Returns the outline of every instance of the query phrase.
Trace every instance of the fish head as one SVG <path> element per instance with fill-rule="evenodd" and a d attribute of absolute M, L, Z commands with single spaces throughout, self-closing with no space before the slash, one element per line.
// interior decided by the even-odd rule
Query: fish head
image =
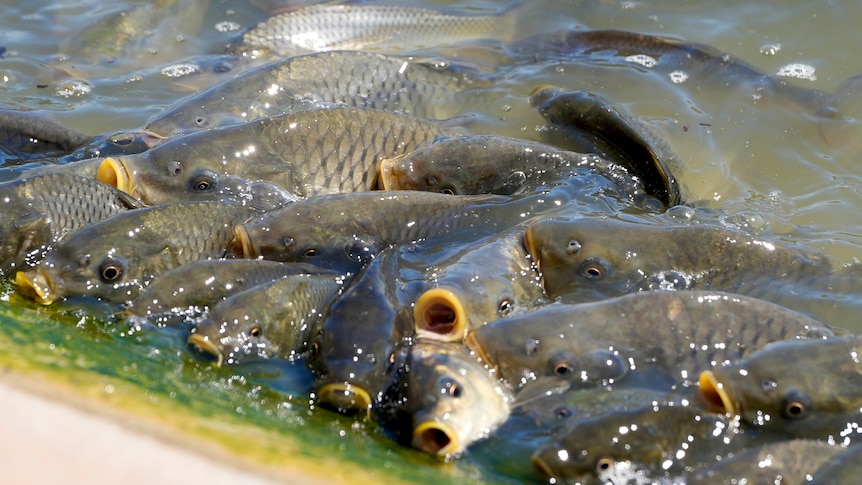
<path fill-rule="evenodd" d="M 229 365 L 241 362 L 245 357 L 252 356 L 267 358 L 275 354 L 277 350 L 266 334 L 266 325 L 254 318 L 235 318 L 227 320 L 219 318 L 213 318 L 212 313 L 209 318 L 204 319 L 193 328 L 187 344 L 195 347 L 200 351 L 216 359 L 218 365 L 220 366 L 224 363 Z"/>

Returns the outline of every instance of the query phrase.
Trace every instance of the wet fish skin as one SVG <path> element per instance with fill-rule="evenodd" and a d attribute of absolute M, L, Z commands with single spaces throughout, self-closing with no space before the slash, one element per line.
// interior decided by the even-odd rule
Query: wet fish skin
<path fill-rule="evenodd" d="M 485 438 L 498 426 L 505 421 L 509 414 L 510 391 L 495 378 L 462 344 L 417 340 L 411 348 L 408 360 L 407 389 L 406 407 L 413 420 L 412 446 L 427 453 L 447 458 L 460 455 L 470 444 Z"/>
<path fill-rule="evenodd" d="M 42 111 L 27 111 L 8 109 L 0 109 L 0 150 L 9 154 L 10 158 L 25 160 L 36 157 L 63 156 L 86 144 L 92 140 L 92 136 L 82 133 L 55 120 Z"/>
<path fill-rule="evenodd" d="M 309 348 L 307 340 L 317 321 L 341 288 L 341 279 L 331 274 L 294 274 L 284 276 L 252 287 L 231 296 L 215 304 L 210 313 L 193 328 L 188 342 L 216 358 L 218 364 L 235 364 L 250 356 L 269 358 L 277 357 L 287 359 L 295 358 Z"/>
<path fill-rule="evenodd" d="M 189 134 L 163 143 L 141 154 L 105 159 L 97 174 L 97 179 L 116 186 L 150 205 L 164 203 L 211 194 L 218 197 L 221 178 L 232 177 L 272 183 L 294 195 L 304 197 L 324 194 L 372 190 L 376 185 L 379 159 L 404 153 L 455 130 L 445 124 L 378 110 L 351 108 L 327 108 L 317 110 L 301 111 Z"/>
<path fill-rule="evenodd" d="M 268 55 L 284 57 L 304 52 L 344 49 L 355 50 L 368 50 L 373 47 L 377 50 L 399 49 L 404 50 L 409 46 L 437 46 L 461 41 L 488 38 L 506 40 L 514 33 L 514 19 L 507 15 L 462 15 L 421 7 L 394 5 L 343 5 L 322 4 L 305 7 L 274 16 L 244 32 L 227 51 L 253 57 Z"/>
<path fill-rule="evenodd" d="M 143 317 L 150 320 L 158 320 L 164 317 L 181 316 L 194 316 L 232 295 L 258 285 L 291 275 L 331 273 L 320 268 L 305 264 L 286 264 L 270 261 L 242 259 L 213 259 L 192 262 L 162 274 L 155 278 L 125 310 L 125 315 Z"/>
<path fill-rule="evenodd" d="M 862 340 L 857 336 L 843 336 L 833 338 L 779 342 L 769 345 L 741 360 L 724 366 L 717 366 L 701 374 L 699 396 L 703 402 L 715 409 L 738 415 L 747 423 L 759 428 L 782 431 L 797 437 L 823 439 L 831 437 L 838 443 L 857 443 L 860 439 L 860 432 L 853 423 L 858 422 L 862 414 L 862 366 L 859 362 L 858 354 Z"/>
<path fill-rule="evenodd" d="M 527 192 L 544 183 L 587 174 L 603 175 L 619 185 L 620 197 L 642 197 L 646 194 L 643 185 L 620 166 L 593 154 L 579 153 L 557 149 L 551 145 L 525 140 L 489 135 L 474 135 L 460 137 L 444 138 L 405 154 L 381 162 L 380 180 L 385 190 L 416 190 L 454 194 L 495 194 L 508 195 Z"/>
<path fill-rule="evenodd" d="M 826 485 L 840 483 L 851 483 L 859 477 L 862 472 L 862 455 L 862 446 L 855 445 L 848 448 L 842 453 L 836 456 L 817 470 L 809 482 L 815 485 Z"/>
<path fill-rule="evenodd" d="M 771 342 L 790 339 L 828 337 L 845 334 L 843 330 L 830 327 L 804 315 L 771 303 L 734 294 L 711 291 L 657 291 L 637 293 L 591 303 L 571 304 L 551 304 L 528 313 L 491 322 L 467 335 L 467 345 L 491 365 L 495 365 L 500 376 L 517 389 L 536 379 L 555 378 L 576 388 L 612 384 L 616 386 L 644 386 L 665 390 L 693 386 L 699 373 L 714 366 L 737 361 Z"/>
<path fill-rule="evenodd" d="M 28 267 L 77 230 L 117 214 L 141 207 L 138 202 L 124 193 L 90 178 L 64 173 L 46 173 L 6 182 L 0 184 L 0 269 L 4 272 Z"/>
<path fill-rule="evenodd" d="M 196 260 L 223 257 L 234 225 L 251 217 L 257 211 L 241 205 L 209 202 L 171 204 L 140 209 L 119 214 L 81 229 L 57 247 L 31 270 L 17 272 L 15 281 L 19 291 L 40 303 L 49 304 L 65 296 L 91 296 L 118 304 L 135 299 L 146 284 L 157 275 Z M 178 226 L 177 221 L 186 221 Z"/>
<path fill-rule="evenodd" d="M 631 174 L 640 178 L 647 194 L 659 200 L 667 208 L 681 203 L 681 188 L 672 171 L 682 170 L 682 163 L 667 143 L 658 136 L 650 126 L 623 106 L 595 94 L 581 91 L 564 91 L 551 87 L 540 87 L 531 92 L 530 101 L 555 129 L 551 131 L 554 144 L 579 152 L 596 153 L 625 167 Z"/>
<path fill-rule="evenodd" d="M 252 69 L 186 98 L 149 122 L 145 130 L 165 137 L 244 122 L 294 111 L 310 109 L 328 105 L 375 109 L 406 114 L 423 119 L 447 119 L 459 113 L 462 99 L 458 94 L 472 89 L 488 87 L 491 83 L 489 77 L 466 67 L 454 65 L 445 60 L 389 56 L 371 52 L 333 51 L 291 57 Z"/>
<path fill-rule="evenodd" d="M 269 259 L 279 261 L 305 262 L 345 272 L 355 272 L 382 250 L 392 245 L 407 244 L 431 237 L 438 237 L 463 229 L 486 234 L 494 229 L 495 215 L 501 212 L 507 198 L 494 196 L 468 196 L 454 197 L 441 194 L 407 191 L 386 191 L 329 195 L 304 199 L 235 227 L 236 237 L 231 245 L 230 254 L 237 257 Z"/>

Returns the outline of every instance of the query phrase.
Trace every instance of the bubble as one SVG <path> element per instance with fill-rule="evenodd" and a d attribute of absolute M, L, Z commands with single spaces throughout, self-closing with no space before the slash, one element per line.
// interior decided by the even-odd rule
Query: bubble
<path fill-rule="evenodd" d="M 186 76 L 196 73 L 200 71 L 200 67 L 198 65 L 190 63 L 182 63 L 165 67 L 161 70 L 161 74 L 165 76 L 170 78 L 174 78 Z"/>
<path fill-rule="evenodd" d="M 795 63 L 786 65 L 780 68 L 777 73 L 778 76 L 798 78 L 812 81 L 816 80 L 815 72 L 815 68 L 809 65 Z"/>
<path fill-rule="evenodd" d="M 688 79 L 688 74 L 683 71 L 676 70 L 670 73 L 669 76 L 672 83 L 676 84 L 680 84 L 684 82 Z"/>
<path fill-rule="evenodd" d="M 55 95 L 67 98 L 74 97 L 81 97 L 90 93 L 91 89 L 90 85 L 84 81 L 78 80 L 63 83 L 57 86 L 55 90 Z"/>
<path fill-rule="evenodd" d="M 781 49 L 781 43 L 769 43 L 761 46 L 760 49 L 760 53 L 764 55 L 772 56 L 777 54 Z"/>
<path fill-rule="evenodd" d="M 241 27 L 239 23 L 231 21 L 222 21 L 215 24 L 215 30 L 222 33 L 238 31 Z"/>
<path fill-rule="evenodd" d="M 637 55 L 628 56 L 624 59 L 628 62 L 636 63 L 648 68 L 652 68 L 658 63 L 657 59 L 647 55 L 643 54 L 639 54 Z"/>

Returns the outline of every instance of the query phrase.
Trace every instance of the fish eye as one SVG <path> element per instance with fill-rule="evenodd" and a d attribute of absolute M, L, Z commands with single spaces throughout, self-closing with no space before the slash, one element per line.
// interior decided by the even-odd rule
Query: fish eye
<path fill-rule="evenodd" d="M 808 395 L 798 390 L 790 390 L 785 396 L 782 402 L 782 414 L 785 418 L 794 420 L 805 418 L 811 406 L 811 401 Z"/>
<path fill-rule="evenodd" d="M 317 257 L 318 253 L 317 249 L 313 248 L 308 248 L 303 254 L 303 256 L 308 258 L 312 258 Z"/>
<path fill-rule="evenodd" d="M 439 190 L 440 193 L 447 195 L 455 195 L 456 193 L 456 191 L 451 187 L 447 187 Z"/>
<path fill-rule="evenodd" d="M 199 116 L 195 118 L 195 123 L 197 127 L 205 127 L 209 124 L 208 122 L 208 118 L 203 116 Z"/>
<path fill-rule="evenodd" d="M 320 344 L 317 340 L 312 344 L 311 353 L 312 358 L 317 358 L 320 354 Z"/>
<path fill-rule="evenodd" d="M 202 173 L 198 175 L 191 180 L 191 186 L 192 190 L 199 192 L 207 191 L 216 187 L 216 178 L 215 173 L 209 170 L 207 170 Z"/>
<path fill-rule="evenodd" d="M 182 174 L 183 170 L 182 162 L 175 160 L 168 162 L 167 167 L 167 172 L 169 176 L 177 176 Z"/>
<path fill-rule="evenodd" d="M 510 298 L 505 298 L 500 301 L 498 308 L 498 314 L 502 316 L 508 316 L 513 312 L 514 308 L 514 301 Z"/>
<path fill-rule="evenodd" d="M 582 262 L 579 268 L 579 273 L 586 278 L 592 280 L 598 280 L 607 276 L 609 272 L 607 262 L 600 258 L 589 258 Z"/>
<path fill-rule="evenodd" d="M 451 378 L 447 377 L 440 378 L 440 389 L 441 393 L 453 398 L 459 398 L 462 393 L 461 387 L 458 382 Z"/>
<path fill-rule="evenodd" d="M 521 186 L 526 182 L 527 178 L 523 171 L 516 171 L 512 173 L 507 177 L 507 185 L 517 188 Z"/>
<path fill-rule="evenodd" d="M 262 330 L 260 326 L 255 326 L 250 329 L 249 334 L 251 337 L 256 338 L 260 337 L 262 334 Z"/>
<path fill-rule="evenodd" d="M 569 241 L 566 250 L 567 254 L 571 255 L 575 255 L 579 253 L 582 247 L 581 243 L 577 239 L 573 239 Z"/>
<path fill-rule="evenodd" d="M 124 271 L 122 262 L 113 258 L 109 258 L 102 262 L 99 268 L 99 275 L 101 280 L 105 283 L 110 283 L 120 279 L 123 275 Z"/>
<path fill-rule="evenodd" d="M 615 465 L 615 460 L 610 457 L 601 457 L 596 462 L 596 473 L 601 474 L 605 473 L 612 470 Z"/>

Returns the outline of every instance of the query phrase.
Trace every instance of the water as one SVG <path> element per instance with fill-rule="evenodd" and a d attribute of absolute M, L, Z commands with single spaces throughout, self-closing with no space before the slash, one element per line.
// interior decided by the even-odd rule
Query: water
<path fill-rule="evenodd" d="M 180 333 L 142 332 L 130 335 L 127 329 L 106 319 L 103 308 L 73 301 L 58 309 L 39 308 L 14 296 L 0 303 L 0 363 L 15 369 L 43 374 L 114 403 L 186 428 L 268 469 L 299 468 L 312 475 L 353 482 L 419 482 L 502 483 L 508 479 L 471 456 L 445 464 L 397 445 L 372 424 L 308 406 L 308 382 L 299 367 L 287 369 L 263 364 L 253 369 L 216 369 L 187 355 Z M 761 215 L 775 237 L 821 249 L 845 264 L 858 260 L 861 245 L 862 173 L 859 117 L 862 113 L 861 97 L 851 89 L 841 100 L 841 119 L 826 119 L 795 103 L 761 97 L 729 80 L 699 86 L 684 74 L 658 75 L 642 64 L 614 65 L 549 61 L 534 64 L 520 61 L 497 84 L 473 130 L 540 140 L 545 124 L 526 99 L 540 84 L 592 91 L 621 104 L 648 121 L 684 160 L 684 169 L 676 175 L 684 185 L 684 200 L 731 213 L 745 211 Z M 155 24 L 152 35 L 116 53 L 110 43 L 93 55 L 73 42 L 101 19 L 124 8 L 139 8 L 147 2 L 37 1 L 4 3 L 0 27 L 0 42 L 6 49 L 0 61 L 0 105 L 50 111 L 63 123 L 92 135 L 142 127 L 148 119 L 187 95 L 250 66 L 251 61 L 214 59 L 237 26 L 249 26 L 267 17 L 255 4 L 232 0 L 162 2 L 179 22 Z M 793 85 L 835 92 L 847 79 L 862 72 L 856 53 L 862 4 L 856 0 L 807 1 L 572 1 L 542 0 L 516 4 L 520 37 L 567 28 L 630 30 L 708 44 L 774 75 L 782 69 L 808 77 L 786 79 Z M 428 48 L 422 55 L 441 55 L 491 71 L 512 62 L 498 43 L 491 41 L 468 48 Z M 494 13 L 502 8 L 499 1 L 431 1 L 422 3 Z M 190 60 L 201 68 L 197 73 L 175 77 Z M 111 39 L 120 37 L 110 29 L 91 38 Z M 842 326 L 862 331 L 851 314 Z"/>

